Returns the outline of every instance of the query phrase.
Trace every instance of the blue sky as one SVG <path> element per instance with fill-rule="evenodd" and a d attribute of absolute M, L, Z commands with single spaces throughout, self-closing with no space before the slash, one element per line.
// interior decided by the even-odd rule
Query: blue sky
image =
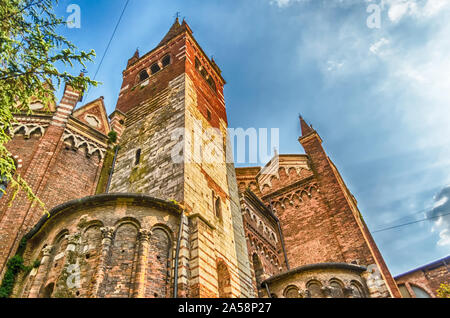
<path fill-rule="evenodd" d="M 280 128 L 280 153 L 303 153 L 297 139 L 300 133 L 298 114 L 302 114 L 321 135 L 326 150 L 339 169 L 348 186 L 359 202 L 359 207 L 371 231 L 430 217 L 434 219 L 373 234 L 392 273 L 396 275 L 450 254 L 450 216 L 440 216 L 450 212 L 450 106 L 450 0 L 207 0 L 160 1 L 131 0 L 97 77 L 104 84 L 89 92 L 89 101 L 103 95 L 109 112 L 113 112 L 121 84 L 121 73 L 137 47 L 142 54 L 155 47 L 173 23 L 175 12 L 179 11 L 194 31 L 194 35 L 207 54 L 213 55 L 227 81 L 225 93 L 230 128 Z M 124 0 L 64 0 L 59 2 L 57 13 L 67 17 L 66 8 L 71 3 L 81 7 L 81 28 L 61 30 L 80 49 L 97 51 L 97 61 L 88 65 L 88 75 L 93 76 L 124 5 Z M 366 10 L 371 3 L 381 9 L 381 28 L 368 28 L 366 21 L 370 14 Z"/>

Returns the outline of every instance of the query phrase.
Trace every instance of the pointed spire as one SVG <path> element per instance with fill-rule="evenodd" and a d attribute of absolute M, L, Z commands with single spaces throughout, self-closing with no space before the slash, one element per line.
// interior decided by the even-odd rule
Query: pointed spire
<path fill-rule="evenodd" d="M 180 25 L 178 16 L 177 16 L 173 24 L 167 33 L 157 47 L 161 46 L 163 45 L 182 32 L 185 28 Z M 185 23 L 183 20 L 183 25 L 185 25 Z"/>
<path fill-rule="evenodd" d="M 306 122 L 300 114 L 300 122 L 302 134 L 302 136 L 305 136 L 315 131 L 314 130 L 314 129 L 306 123 Z"/>
<path fill-rule="evenodd" d="M 137 48 L 133 56 L 128 60 L 127 67 L 128 67 L 133 64 L 137 61 L 138 61 L 140 57 L 139 50 L 138 48 Z"/>
<path fill-rule="evenodd" d="M 139 49 L 137 48 L 133 56 L 133 58 L 139 58 L 140 54 L 139 56 Z"/>

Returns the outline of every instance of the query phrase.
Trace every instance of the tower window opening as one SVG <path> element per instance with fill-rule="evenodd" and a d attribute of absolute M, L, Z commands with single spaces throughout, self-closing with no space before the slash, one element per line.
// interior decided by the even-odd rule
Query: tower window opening
<path fill-rule="evenodd" d="M 164 68 L 165 67 L 167 66 L 171 63 L 171 59 L 170 55 L 166 55 L 162 60 L 162 64 Z"/>
<path fill-rule="evenodd" d="M 158 72 L 159 70 L 160 72 L 160 68 L 158 64 L 156 63 L 155 63 L 151 66 L 150 70 L 151 68 L 151 73 L 154 74 Z"/>
<path fill-rule="evenodd" d="M 200 70 L 201 66 L 201 64 L 198 58 L 196 56 L 195 61 L 195 68 L 198 70 Z"/>
<path fill-rule="evenodd" d="M 216 86 L 214 81 L 211 76 L 207 79 L 207 82 L 211 88 L 215 91 L 216 91 Z"/>
<path fill-rule="evenodd" d="M 149 78 L 149 76 L 146 70 L 142 70 L 139 74 L 139 80 L 142 81 L 147 80 L 145 79 Z"/>
<path fill-rule="evenodd" d="M 215 206 L 214 204 L 215 212 L 216 217 L 221 218 L 221 202 L 220 197 L 217 197 L 215 200 Z"/>
<path fill-rule="evenodd" d="M 205 68 L 203 68 L 200 70 L 200 74 L 206 79 L 208 75 L 207 70 L 206 72 Z"/>
<path fill-rule="evenodd" d="M 216 85 L 214 80 L 212 77 L 206 70 L 202 65 L 198 58 L 196 56 L 195 61 L 195 67 L 206 81 L 211 88 L 215 93 L 216 91 Z"/>
<path fill-rule="evenodd" d="M 136 151 L 135 158 L 135 165 L 138 165 L 140 163 L 141 155 L 141 149 L 139 149 Z"/>

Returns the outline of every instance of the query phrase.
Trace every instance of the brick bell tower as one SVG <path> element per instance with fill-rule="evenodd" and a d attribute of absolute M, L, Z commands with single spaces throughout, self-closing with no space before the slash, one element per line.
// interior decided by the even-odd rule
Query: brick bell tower
<path fill-rule="evenodd" d="M 113 129 L 118 133 L 120 147 L 111 181 L 110 192 L 142 193 L 165 200 L 175 200 L 185 206 L 187 227 L 185 234 L 187 243 L 181 248 L 179 262 L 180 270 L 184 273 L 179 280 L 180 296 L 193 297 L 252 297 L 253 293 L 250 268 L 239 202 L 234 165 L 227 155 L 227 120 L 223 89 L 225 82 L 221 75 L 221 71 L 212 58 L 208 58 L 193 36 L 193 32 L 184 20 L 180 23 L 177 18 L 166 35 L 154 49 L 142 56 L 137 51 L 129 60 L 126 68 L 123 72 L 123 82 L 119 95 L 115 112 L 110 116 Z"/>

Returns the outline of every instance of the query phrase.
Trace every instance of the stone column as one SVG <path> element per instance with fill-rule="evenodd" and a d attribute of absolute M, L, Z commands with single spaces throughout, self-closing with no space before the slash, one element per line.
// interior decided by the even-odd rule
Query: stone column
<path fill-rule="evenodd" d="M 137 263 L 135 277 L 134 281 L 134 285 L 133 298 L 144 298 L 145 296 L 146 275 L 147 269 L 148 258 L 149 250 L 149 242 L 151 234 L 150 230 L 141 229 L 138 236 L 139 245 Z"/>
<path fill-rule="evenodd" d="M 77 288 L 81 288 L 81 275 L 76 253 L 76 247 L 79 243 L 81 235 L 80 233 L 76 233 L 67 236 L 68 243 L 67 247 L 65 251 L 64 260 L 63 270 L 58 279 L 58 283 L 56 287 L 56 291 L 63 292 L 67 292 L 72 289 Z"/>
<path fill-rule="evenodd" d="M 106 270 L 107 265 L 114 234 L 114 228 L 110 227 L 101 227 L 102 239 L 102 251 L 100 257 L 99 263 L 95 277 L 96 277 L 95 283 L 92 292 L 92 298 L 100 297 L 100 288 L 104 281 Z"/>
<path fill-rule="evenodd" d="M 39 296 L 39 292 L 46 277 L 49 270 L 50 263 L 51 259 L 51 254 L 53 247 L 54 246 L 48 245 L 47 246 L 43 248 L 42 253 L 43 251 L 43 256 L 35 278 L 30 290 L 28 298 L 36 298 Z"/>

